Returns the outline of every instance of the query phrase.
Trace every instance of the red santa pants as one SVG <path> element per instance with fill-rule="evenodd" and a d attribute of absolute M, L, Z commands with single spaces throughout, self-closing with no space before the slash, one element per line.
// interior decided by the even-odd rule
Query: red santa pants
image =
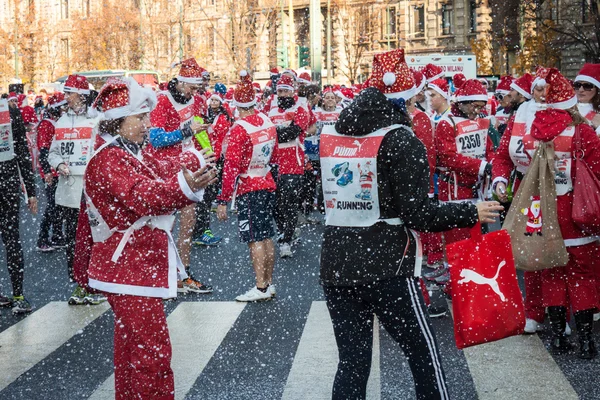
<path fill-rule="evenodd" d="M 543 292 L 544 306 L 562 306 L 569 307 L 569 304 L 573 312 L 591 309 L 596 309 L 598 306 L 598 298 L 595 269 L 598 262 L 597 260 L 600 253 L 600 245 L 596 242 L 580 246 L 566 247 L 569 254 L 569 261 L 565 267 L 551 268 L 542 271 L 542 288 Z"/>
<path fill-rule="evenodd" d="M 437 232 L 435 233 L 428 233 L 424 232 L 420 234 L 423 245 L 423 254 L 427 256 L 427 264 L 434 264 L 443 261 L 443 250 L 442 233 Z"/>
<path fill-rule="evenodd" d="M 139 399 L 144 400 L 174 400 L 174 381 L 173 372 L 170 365 L 172 352 L 167 323 L 162 299 L 127 295 L 120 295 L 108 294 L 108 300 L 115 315 L 114 342 L 115 388 L 115 400 Z"/>
<path fill-rule="evenodd" d="M 526 318 L 535 320 L 536 322 L 543 323 L 545 315 L 545 309 L 543 301 L 542 286 L 542 271 L 528 271 L 524 272 L 525 294 L 525 314 Z"/>

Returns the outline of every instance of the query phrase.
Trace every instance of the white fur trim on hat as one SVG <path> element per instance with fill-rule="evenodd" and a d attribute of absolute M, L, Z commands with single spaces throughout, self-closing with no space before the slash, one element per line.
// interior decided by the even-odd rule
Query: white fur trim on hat
<path fill-rule="evenodd" d="M 415 92 L 415 88 L 413 85 L 413 87 L 407 90 L 401 92 L 391 93 L 384 93 L 385 97 L 394 99 L 401 98 L 405 100 L 407 100 L 415 96 L 417 92 Z"/>
<path fill-rule="evenodd" d="M 304 84 L 309 85 L 311 82 L 305 79 L 301 78 L 297 78 L 297 82 L 300 83 Z"/>
<path fill-rule="evenodd" d="M 245 103 L 237 102 L 239 101 L 235 100 L 233 102 L 236 107 L 248 108 L 256 105 L 256 99 L 253 100 L 249 102 Z"/>
<path fill-rule="evenodd" d="M 215 99 L 222 103 L 223 103 L 224 100 L 217 94 L 215 93 L 213 93 L 209 98 L 207 102 L 208 103 L 210 103 L 211 100 Z"/>
<path fill-rule="evenodd" d="M 600 81 L 599 81 L 596 79 L 587 75 L 578 75 L 573 82 L 582 81 L 594 84 L 599 90 L 600 88 Z"/>
<path fill-rule="evenodd" d="M 419 86 L 415 87 L 415 95 L 419 93 L 424 90 L 426 83 L 427 85 L 427 81 L 423 76 L 423 78 Z"/>
<path fill-rule="evenodd" d="M 392 86 L 396 81 L 396 74 L 392 72 L 386 72 L 383 76 L 382 81 L 383 79 L 383 83 L 387 86 Z"/>
<path fill-rule="evenodd" d="M 125 106 L 111 109 L 103 112 L 103 119 L 115 119 L 150 112 L 156 107 L 157 101 L 156 95 L 152 89 L 148 88 L 142 87 L 131 77 L 125 77 L 127 78 L 122 78 L 127 84 L 129 91 L 129 104 Z"/>
<path fill-rule="evenodd" d="M 204 83 L 204 82 L 203 78 L 199 77 L 186 77 L 178 76 L 176 77 L 179 82 L 183 82 L 193 84 L 200 84 Z"/>
<path fill-rule="evenodd" d="M 487 95 L 481 94 L 474 94 L 476 95 L 456 96 L 456 100 L 457 102 L 476 101 L 485 101 L 487 104 L 488 99 Z"/>
<path fill-rule="evenodd" d="M 532 98 L 532 95 L 519 86 L 514 82 L 512 83 L 511 83 L 510 87 L 522 95 L 528 100 Z"/>
<path fill-rule="evenodd" d="M 503 89 L 497 89 L 495 93 L 504 95 L 508 95 L 510 92 L 510 91 Z"/>
<path fill-rule="evenodd" d="M 443 71 L 428 79 L 426 79 L 428 84 L 435 80 L 441 78 L 443 78 L 445 74 L 444 71 Z"/>
<path fill-rule="evenodd" d="M 573 96 L 573 97 L 565 101 L 557 103 L 549 103 L 546 105 L 550 108 L 556 109 L 565 110 L 569 109 L 577 105 L 577 96 Z"/>
<path fill-rule="evenodd" d="M 435 91 L 442 96 L 448 101 L 450 96 L 449 93 L 445 92 L 438 86 L 434 84 L 430 83 L 428 86 L 428 88 L 433 90 Z"/>
<path fill-rule="evenodd" d="M 59 102 L 48 106 L 50 107 L 48 108 L 57 108 L 63 105 L 67 104 L 67 101 L 65 100 L 63 100 Z"/>
<path fill-rule="evenodd" d="M 86 95 L 90 94 L 90 90 L 88 89 L 79 89 L 65 86 L 63 90 L 65 93 L 69 92 L 81 94 Z"/>
<path fill-rule="evenodd" d="M 541 86 L 543 87 L 547 85 L 546 79 L 537 77 L 533 80 L 531 90 L 532 94 L 536 86 Z"/>
<path fill-rule="evenodd" d="M 284 84 L 277 84 L 276 90 L 277 90 L 281 89 L 294 91 L 295 90 L 292 86 Z"/>
<path fill-rule="evenodd" d="M 18 99 L 18 97 L 16 96 L 11 96 L 7 98 L 7 101 L 17 101 Z"/>

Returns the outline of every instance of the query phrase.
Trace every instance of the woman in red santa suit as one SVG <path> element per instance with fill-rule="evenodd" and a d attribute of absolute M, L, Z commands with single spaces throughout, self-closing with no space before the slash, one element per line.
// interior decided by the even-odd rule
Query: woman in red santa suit
<path fill-rule="evenodd" d="M 115 379 L 115 398 L 119 400 L 140 399 L 174 399 L 174 379 L 170 365 L 172 352 L 166 318 L 163 307 L 163 299 L 176 297 L 178 268 L 185 275 L 171 232 L 175 211 L 200 200 L 204 188 L 213 181 L 216 174 L 199 153 L 193 151 L 182 153 L 177 160 L 158 160 L 142 149 L 150 127 L 149 114 L 156 104 L 156 98 L 152 90 L 140 87 L 133 78 L 111 78 L 101 90 L 94 107 L 104 113 L 94 151 L 85 174 L 85 197 L 93 242 L 88 268 L 89 286 L 106 293 L 115 316 L 114 349 Z"/>
<path fill-rule="evenodd" d="M 566 169 L 566 173 L 557 171 L 556 182 L 557 197 L 556 202 L 558 221 L 569 257 L 566 267 L 550 268 L 542 271 L 542 287 L 544 304 L 547 308 L 552 334 L 551 348 L 557 352 L 569 351 L 571 346 L 564 334 L 569 309 L 574 312 L 580 348 L 578 357 L 586 359 L 594 358 L 598 354 L 592 337 L 593 315 L 599 305 L 594 272 L 600 248 L 596 237 L 587 235 L 572 220 L 573 193 L 573 184 L 575 177 L 575 169 L 572 162 L 576 148 L 573 138 L 577 130 L 581 136 L 583 159 L 597 177 L 600 177 L 600 140 L 584 118 L 579 113 L 576 106 L 577 100 L 575 93 L 569 82 L 556 69 L 551 68 L 545 80 L 547 84 L 546 97 L 547 109 L 537 111 L 532 125 L 530 137 L 523 137 L 523 149 L 531 158 L 539 142 L 553 142 L 555 154 Z M 541 198 L 542 202 L 554 199 Z M 542 231 L 544 222 L 542 218 Z"/>
<path fill-rule="evenodd" d="M 496 112 L 495 117 L 495 127 L 501 136 L 504 133 L 509 119 L 512 114 L 510 92 L 511 88 L 510 86 L 514 81 L 515 79 L 509 75 L 506 75 L 501 77 L 496 89 L 494 96 L 499 103 L 499 107 Z"/>
<path fill-rule="evenodd" d="M 573 86 L 577 94 L 578 104 L 577 104 L 579 113 L 587 119 L 598 135 L 600 135 L 600 64 L 592 64 L 586 63 L 580 71 L 575 79 Z"/>
<path fill-rule="evenodd" d="M 150 144 L 149 150 L 156 157 L 160 159 L 178 159 L 182 152 L 202 149 L 194 135 L 207 129 L 208 125 L 196 121 L 194 117 L 200 117 L 206 113 L 206 102 L 199 94 L 204 88 L 203 68 L 198 65 L 194 58 L 190 58 L 181 62 L 178 76 L 170 81 L 167 90 L 158 94 L 157 106 L 150 115 L 152 126 L 149 137 Z M 213 287 L 195 278 L 190 271 L 192 236 L 196 220 L 194 204 L 180 210 L 180 224 L 177 245 L 182 261 L 185 265 L 188 278 L 178 283 L 180 292 L 212 293 Z"/>

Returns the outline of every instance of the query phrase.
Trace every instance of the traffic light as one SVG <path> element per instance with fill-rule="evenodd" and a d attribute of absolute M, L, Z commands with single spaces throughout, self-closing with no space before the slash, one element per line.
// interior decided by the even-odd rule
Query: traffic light
<path fill-rule="evenodd" d="M 298 46 L 298 63 L 300 68 L 310 66 L 310 50 L 308 46 Z"/>
<path fill-rule="evenodd" d="M 284 48 L 277 48 L 277 65 L 280 67 L 284 68 L 288 68 L 288 54 L 287 47 L 282 47 Z"/>

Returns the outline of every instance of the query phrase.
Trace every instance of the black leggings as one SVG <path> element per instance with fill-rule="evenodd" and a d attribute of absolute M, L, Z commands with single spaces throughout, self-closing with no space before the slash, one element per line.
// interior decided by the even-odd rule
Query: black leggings
<path fill-rule="evenodd" d="M 55 204 L 55 195 L 56 185 L 59 179 L 54 176 L 52 185 L 45 184 L 45 192 L 47 203 L 40 226 L 37 245 L 40 246 L 44 244 L 49 245 L 50 243 L 50 229 L 52 229 L 52 241 L 63 239 L 62 224 L 62 217 L 61 217 L 58 209 Z"/>
<path fill-rule="evenodd" d="M 206 230 L 210 229 L 210 210 L 212 203 L 217 197 L 219 189 L 221 186 L 221 180 L 222 174 L 220 171 L 218 177 L 218 181 L 210 185 L 204 190 L 204 195 L 202 201 L 197 203 L 195 207 L 196 221 L 193 237 L 198 239 Z"/>
<path fill-rule="evenodd" d="M 73 270 L 73 264 L 75 249 L 75 243 L 79 212 L 79 208 L 74 208 L 61 206 L 57 206 L 62 216 L 65 228 L 65 234 L 66 252 L 68 273 L 70 281 L 74 281 Z"/>
<path fill-rule="evenodd" d="M 403 278 L 399 277 L 367 285 L 352 287 L 324 287 L 325 297 L 332 321 L 339 353 L 339 363 L 333 387 L 332 400 L 351 399 L 365 399 L 367 383 L 371 367 L 373 330 L 373 315 L 375 314 L 388 333 L 401 347 L 408 361 L 414 380 L 417 400 L 449 399 L 437 343 L 426 310 L 418 283 L 417 278 Z"/>
<path fill-rule="evenodd" d="M 304 175 L 285 174 L 280 176 L 277 183 L 276 198 L 276 205 L 274 211 L 274 216 L 279 233 L 283 234 L 283 238 L 278 241 L 281 243 L 291 243 L 297 223 L 300 204 L 300 197 L 303 183 Z"/>
<path fill-rule="evenodd" d="M 318 190 L 320 185 L 319 184 L 321 174 L 320 161 L 318 160 L 310 160 L 313 167 L 312 171 L 305 171 L 302 199 L 302 211 L 305 215 L 309 215 L 313 210 L 313 204 L 316 196 L 319 209 L 321 209 L 323 204 L 323 199 L 322 190 Z"/>
<path fill-rule="evenodd" d="M 23 296 L 24 262 L 22 246 L 19 233 L 19 213 L 21 197 L 21 192 L 20 187 L 15 185 L 8 188 L 0 188 L 0 231 L 6 251 L 7 259 L 7 265 L 12 285 L 13 296 Z"/>

